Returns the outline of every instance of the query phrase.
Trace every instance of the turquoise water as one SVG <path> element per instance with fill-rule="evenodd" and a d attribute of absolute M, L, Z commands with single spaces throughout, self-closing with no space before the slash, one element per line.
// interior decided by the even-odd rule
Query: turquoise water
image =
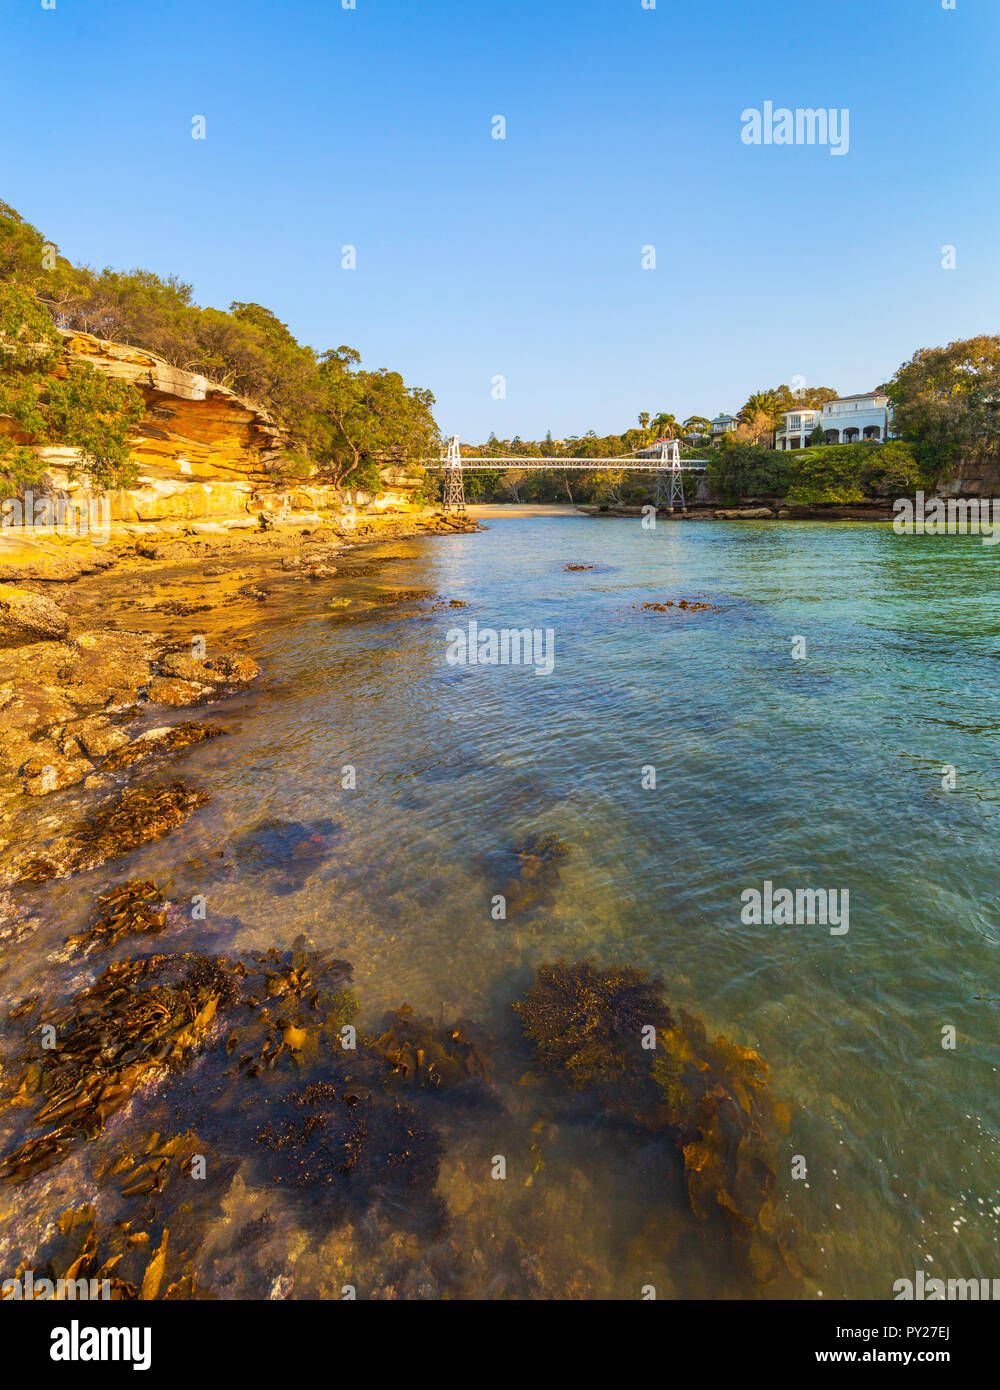
<path fill-rule="evenodd" d="M 271 601 L 252 637 L 264 680 L 221 717 L 233 733 L 183 756 L 183 775 L 212 787 L 213 803 L 172 836 L 87 879 L 87 891 L 126 874 L 153 874 L 176 894 L 203 892 L 230 949 L 290 944 L 300 932 L 351 960 L 364 1022 L 405 1001 L 421 1012 L 478 1020 L 504 1054 L 519 1032 L 510 1008 L 539 963 L 561 957 L 633 964 L 664 976 L 667 998 L 768 1059 L 773 1090 L 794 1112 L 782 1159 L 789 1202 L 821 1251 L 801 1295 L 886 1297 L 917 1269 L 955 1277 L 1000 1276 L 1000 1066 L 997 872 L 1000 613 L 996 599 L 997 555 L 974 538 L 895 537 L 888 526 L 671 522 L 547 518 L 495 520 L 484 534 L 392 543 L 392 570 L 343 592 L 422 586 L 469 607 L 358 623 L 340 621 L 327 590 L 290 588 Z M 447 1146 L 439 1189 L 448 1208 L 460 1293 L 502 1296 L 530 1256 L 538 1282 L 556 1297 L 633 1297 L 649 1281 L 665 1296 L 739 1296 L 749 1290 L 642 1146 L 561 1117 L 554 1092 L 522 1083 L 523 1059 L 496 1067 L 504 1111 L 476 1121 L 444 1118 Z M 337 842 L 293 885 L 241 866 L 233 843 L 266 819 L 336 822 Z M 445 659 L 448 631 L 475 619 L 480 626 L 553 629 L 556 661 L 551 676 L 512 666 L 451 667 Z M 850 890 L 850 931 L 835 937 L 822 925 L 743 925 L 740 894 L 768 879 L 781 886 Z M 502 923 L 489 915 L 505 855 L 532 835 L 556 835 L 569 850 L 547 899 Z M 336 1251 L 318 1241 L 296 1257 L 296 1293 L 321 1292 L 332 1260 L 345 1260 L 361 1283 L 384 1279 L 385 1249 L 360 1254 L 343 1233 Z M 51 890 L 60 933 L 83 912 L 79 883 Z M 642 603 L 684 599 L 711 603 L 710 612 L 642 611 Z M 489 1158 L 508 1155 L 508 1182 L 489 1182 Z M 415 1270 L 434 1259 L 417 1247 L 407 1256 Z M 805 1158 L 807 1178 L 791 1180 L 794 1156 Z M 656 766 L 656 789 L 641 785 L 646 765 Z M 344 789 L 344 766 L 355 767 L 357 789 Z M 941 1047 L 945 1027 L 957 1030 L 954 1050 Z M 805 660 L 792 658 L 794 637 L 805 638 Z"/>

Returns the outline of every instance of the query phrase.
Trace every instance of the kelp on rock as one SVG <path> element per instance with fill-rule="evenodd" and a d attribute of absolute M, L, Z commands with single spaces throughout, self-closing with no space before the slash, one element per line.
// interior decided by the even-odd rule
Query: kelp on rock
<path fill-rule="evenodd" d="M 668 1133 L 681 1156 L 687 1193 L 693 1213 L 706 1222 L 722 1217 L 754 1280 L 767 1284 L 785 1275 L 801 1279 L 807 1238 L 781 1199 L 778 1183 L 778 1146 L 789 1125 L 790 1110 L 773 1096 L 767 1082 L 767 1065 L 755 1050 L 742 1047 L 721 1036 L 711 1040 L 702 1021 L 681 1009 L 674 1016 L 663 1001 L 663 982 L 627 966 L 602 969 L 587 961 L 539 966 L 534 983 L 514 1006 L 543 1069 L 560 1075 L 573 1089 L 592 1092 L 613 1119 L 637 1121 L 651 1131 Z"/>

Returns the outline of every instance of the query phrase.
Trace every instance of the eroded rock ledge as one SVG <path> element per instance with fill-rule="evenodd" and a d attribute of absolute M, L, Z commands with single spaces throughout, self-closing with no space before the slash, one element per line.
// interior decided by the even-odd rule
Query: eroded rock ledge
<path fill-rule="evenodd" d="M 146 349 L 106 341 L 84 332 L 63 330 L 64 355 L 137 388 L 146 400 L 146 412 L 131 443 L 131 454 L 139 470 L 135 486 L 109 494 L 111 521 L 117 523 L 154 523 L 172 520 L 216 520 L 245 518 L 253 514 L 312 514 L 350 504 L 382 510 L 408 509 L 421 483 L 421 475 L 401 469 L 384 469 L 383 488 L 377 498 L 288 475 L 288 442 L 268 412 L 218 382 L 177 367 Z M 80 500 L 90 496 L 85 478 L 73 478 L 76 450 L 35 446 L 47 472 L 38 492 Z M 22 444 L 34 441 L 18 436 Z"/>

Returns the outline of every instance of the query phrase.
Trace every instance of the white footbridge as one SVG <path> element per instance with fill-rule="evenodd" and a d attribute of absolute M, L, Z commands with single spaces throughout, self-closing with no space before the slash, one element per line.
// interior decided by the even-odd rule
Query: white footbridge
<path fill-rule="evenodd" d="M 443 474 L 443 498 L 445 510 L 465 511 L 464 476 L 467 472 L 517 468 L 530 471 L 595 470 L 615 469 L 656 474 L 656 509 L 685 510 L 684 473 L 699 475 L 704 473 L 707 463 L 704 459 L 681 458 L 679 441 L 667 441 L 622 457 L 550 457 L 515 455 L 462 456 L 459 436 L 452 436 L 439 464 Z"/>

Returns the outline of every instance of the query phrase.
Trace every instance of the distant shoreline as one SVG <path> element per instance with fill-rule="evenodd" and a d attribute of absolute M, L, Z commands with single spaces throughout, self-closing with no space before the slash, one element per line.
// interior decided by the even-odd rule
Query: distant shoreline
<path fill-rule="evenodd" d="M 487 518 L 516 518 L 550 516 L 586 516 L 586 512 L 575 504 L 567 503 L 528 504 L 502 503 L 476 504 L 467 504 L 466 514 L 476 519 Z"/>

